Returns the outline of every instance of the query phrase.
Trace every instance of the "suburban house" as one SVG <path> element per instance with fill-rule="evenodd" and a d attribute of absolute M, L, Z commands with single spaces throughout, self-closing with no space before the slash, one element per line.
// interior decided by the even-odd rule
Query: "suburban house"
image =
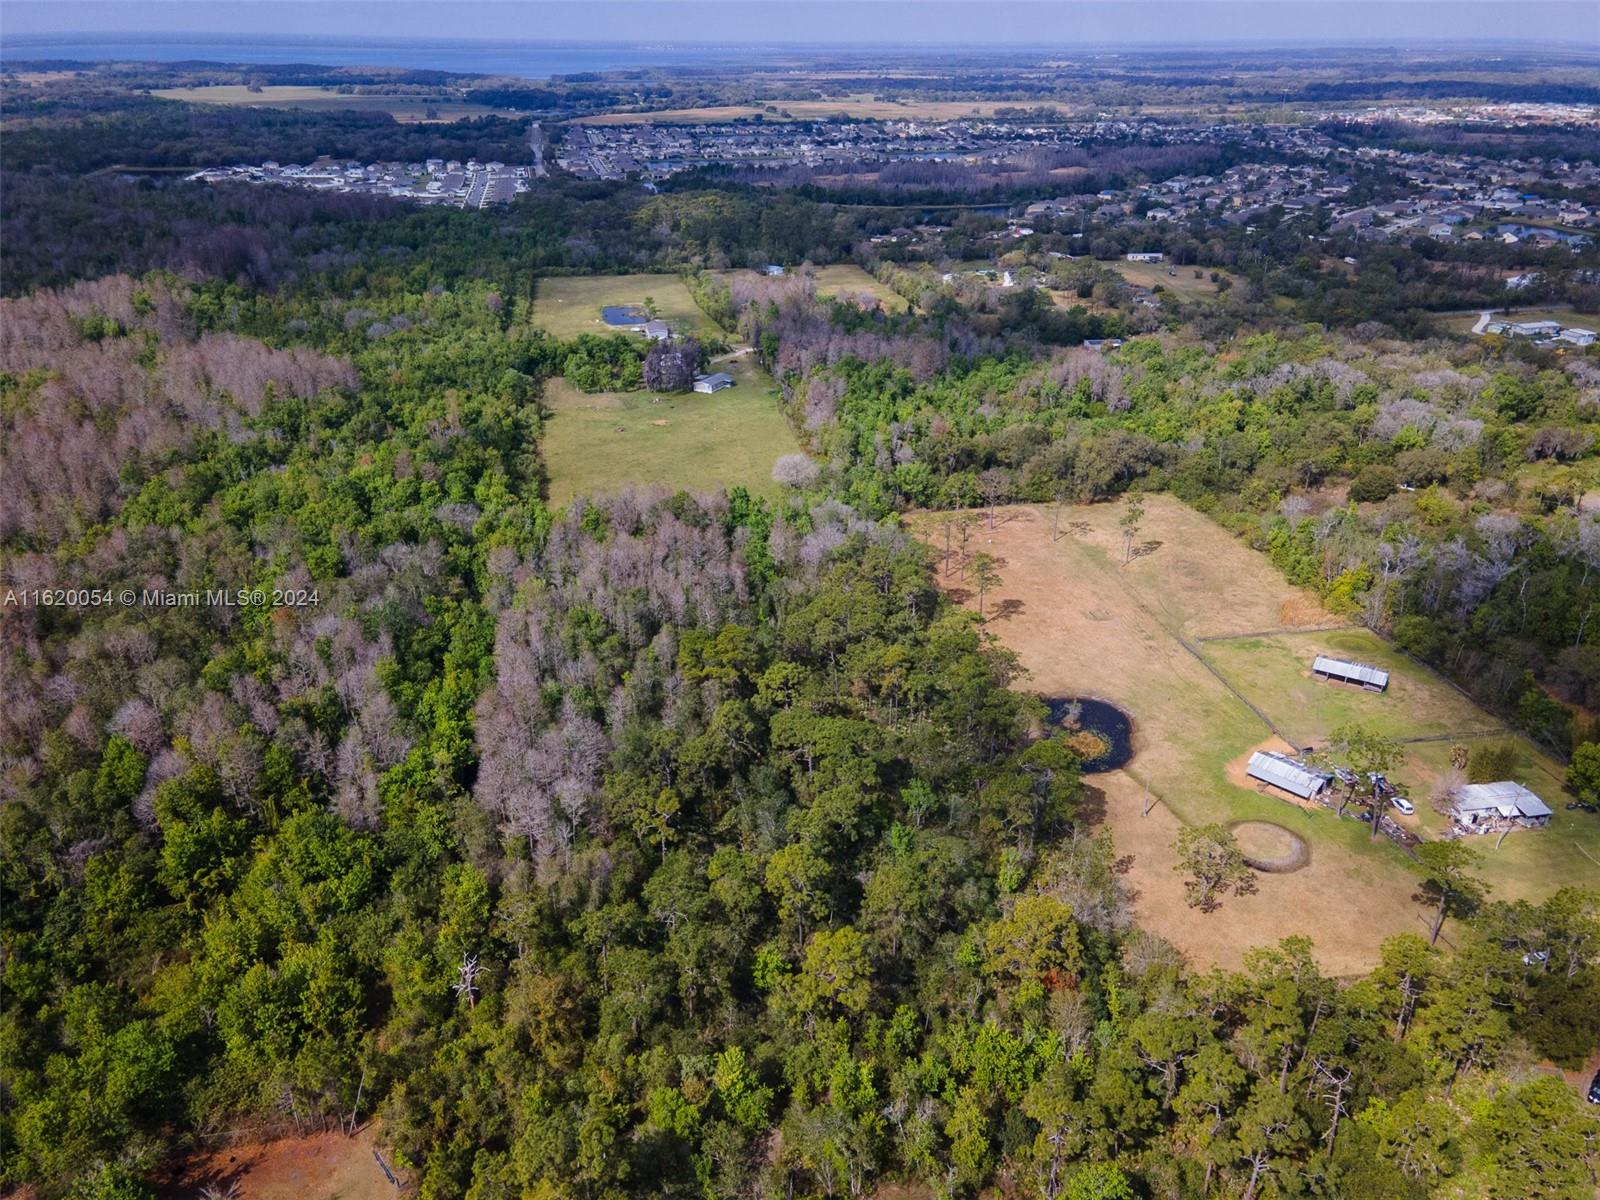
<path fill-rule="evenodd" d="M 714 393 L 734 385 L 734 378 L 728 374 L 719 372 L 715 373 L 697 375 L 694 380 L 693 390 L 698 393 Z"/>
<path fill-rule="evenodd" d="M 1312 670 L 1313 676 L 1320 679 L 1336 681 L 1358 685 L 1370 691 L 1381 692 L 1386 690 L 1390 674 L 1385 670 L 1364 664 L 1318 655 L 1314 660 Z"/>
<path fill-rule="evenodd" d="M 1542 827 L 1549 823 L 1552 811 L 1541 799 L 1521 784 L 1509 781 L 1463 785 L 1457 791 L 1451 805 L 1451 817 L 1457 827 L 1467 832 L 1488 832 L 1517 827 Z"/>
<path fill-rule="evenodd" d="M 665 321 L 656 319 L 647 321 L 642 325 L 641 330 L 645 337 L 652 341 L 666 341 L 671 339 L 671 329 Z"/>
<path fill-rule="evenodd" d="M 1130 262 L 1153 263 L 1160 263 L 1165 259 L 1162 252 L 1131 252 L 1124 255 L 1126 261 Z"/>
<path fill-rule="evenodd" d="M 1332 776 L 1281 753 L 1263 750 L 1252 753 L 1246 768 L 1246 775 L 1303 799 L 1316 799 L 1329 784 Z"/>

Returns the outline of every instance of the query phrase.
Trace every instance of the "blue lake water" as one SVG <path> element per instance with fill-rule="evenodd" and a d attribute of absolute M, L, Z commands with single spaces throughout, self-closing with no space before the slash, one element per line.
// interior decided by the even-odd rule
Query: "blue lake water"
<path fill-rule="evenodd" d="M 601 309 L 603 321 L 608 325 L 618 327 L 630 327 L 638 324 L 645 320 L 645 312 L 643 308 L 635 306 L 606 306 Z"/>
<path fill-rule="evenodd" d="M 1116 706 L 1104 701 L 1088 697 L 1045 697 L 1049 712 L 1047 727 L 1051 733 L 1085 731 L 1099 736 L 1106 744 L 1105 752 L 1093 758 L 1085 758 L 1081 766 L 1085 773 L 1108 771 L 1125 765 L 1133 755 L 1133 726 L 1131 717 Z"/>

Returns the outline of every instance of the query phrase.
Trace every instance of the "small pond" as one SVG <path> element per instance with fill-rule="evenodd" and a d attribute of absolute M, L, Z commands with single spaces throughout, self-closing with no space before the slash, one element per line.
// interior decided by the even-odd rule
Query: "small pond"
<path fill-rule="evenodd" d="M 1085 774 L 1113 770 L 1124 765 L 1131 759 L 1133 751 L 1133 719 L 1121 709 L 1105 701 L 1087 697 L 1042 697 L 1048 707 L 1048 732 L 1061 734 L 1081 757 Z"/>
<path fill-rule="evenodd" d="M 602 318 L 606 324 L 618 327 L 628 327 L 644 323 L 648 317 L 642 306 L 627 305 L 625 306 L 606 306 L 602 308 Z"/>

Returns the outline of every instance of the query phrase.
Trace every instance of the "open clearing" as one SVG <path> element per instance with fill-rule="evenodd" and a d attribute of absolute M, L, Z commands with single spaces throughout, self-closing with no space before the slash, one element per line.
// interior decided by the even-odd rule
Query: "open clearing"
<path fill-rule="evenodd" d="M 835 264 L 816 268 L 812 271 L 818 295 L 823 297 L 868 295 L 877 299 L 889 313 L 905 311 L 909 306 L 906 300 L 860 267 L 853 264 Z"/>
<path fill-rule="evenodd" d="M 222 1194 L 236 1183 L 236 1195 L 249 1200 L 393 1200 L 397 1190 L 387 1180 L 373 1155 L 374 1137 L 371 1125 L 350 1138 L 340 1133 L 326 1133 L 261 1142 L 241 1143 L 189 1158 L 181 1164 L 161 1194 L 171 1200 L 192 1200 L 208 1185 Z"/>
<path fill-rule="evenodd" d="M 1139 923 L 1173 941 L 1199 965 L 1238 966 L 1246 949 L 1298 933 L 1313 937 L 1323 969 L 1344 976 L 1369 969 L 1384 938 L 1400 932 L 1427 933 L 1427 913 L 1405 853 L 1387 839 L 1371 840 L 1364 824 L 1319 808 L 1303 808 L 1230 779 L 1229 767 L 1272 738 L 1268 727 L 1209 664 L 1220 646 L 1249 703 L 1313 730 L 1330 729 L 1357 700 L 1385 698 L 1299 678 L 1296 656 L 1316 645 L 1355 650 L 1397 670 L 1397 700 L 1407 700 L 1424 732 L 1495 729 L 1498 725 L 1443 681 L 1349 632 L 1297 632 L 1340 623 L 1309 594 L 1289 586 L 1269 563 L 1215 523 L 1167 496 L 1149 496 L 1131 561 L 1124 566 L 1119 504 L 1068 508 L 1061 518 L 1062 537 L 1052 542 L 1050 511 L 1033 505 L 1001 508 L 993 529 L 980 520 L 969 549 L 996 556 L 1000 582 L 986 597 L 990 631 L 1017 653 L 1029 673 L 1022 686 L 1050 695 L 1096 695 L 1115 702 L 1134 716 L 1135 757 L 1126 769 L 1092 776 L 1088 816 L 1112 830 L 1120 851 L 1134 857 L 1130 877 Z M 1273 821 L 1304 837 L 1311 850 L 1310 865 L 1289 875 L 1258 875 L 1256 894 L 1224 898 L 1221 912 L 1205 914 L 1186 906 L 1172 843 L 1182 823 Z M 1585 848 L 1600 862 L 1600 816 L 1565 812 L 1557 768 L 1524 744 L 1532 784 L 1558 812 L 1550 830 L 1513 834 L 1497 853 L 1490 839 L 1478 841 L 1495 895 L 1539 897 L 1580 876 Z M 1425 799 L 1420 776 L 1429 763 L 1448 764 L 1449 740 L 1411 745 L 1397 781 Z M 911 519 L 920 536 L 942 552 L 945 514 L 923 513 Z M 970 585 L 955 569 L 940 581 L 966 603 L 975 604 Z M 1419 818 L 1443 825 L 1420 801 Z M 1400 724 L 1399 705 L 1386 705 L 1389 721 Z M 1148 795 L 1160 800 L 1143 817 Z"/>
<path fill-rule="evenodd" d="M 949 120 L 977 116 L 991 116 L 1000 108 L 1060 107 L 1050 103 L 1031 102 L 913 101 L 880 100 L 861 95 L 821 100 L 777 100 L 755 104 L 709 106 L 642 112 L 624 112 L 600 114 L 578 118 L 572 123 L 600 125 L 653 124 L 708 124 L 760 118 L 774 122 L 825 120 L 837 117 L 878 120 Z"/>
<path fill-rule="evenodd" d="M 483 116 L 521 116 L 514 112 L 451 99 L 407 94 L 351 94 L 324 87 L 293 85 L 266 85 L 256 89 L 243 85 L 213 85 L 155 90 L 151 94 L 162 99 L 217 105 L 299 109 L 340 112 L 375 111 L 387 113 L 403 123 L 448 122 Z"/>
<path fill-rule="evenodd" d="M 1502 309 L 1493 309 L 1494 319 L 1521 322 L 1553 320 L 1564 326 L 1576 326 L 1600 332 L 1600 313 L 1581 311 L 1568 307 L 1525 308 L 1513 306 L 1509 311 Z M 1440 326 L 1454 333 L 1471 335 L 1480 317 L 1480 311 L 1467 314 L 1455 314 L 1440 316 L 1435 319 Z"/>
<path fill-rule="evenodd" d="M 641 274 L 633 275 L 561 276 L 539 278 L 532 320 L 537 327 L 565 340 L 584 333 L 603 334 L 627 332 L 606 324 L 601 315 L 602 307 L 643 305 L 648 297 L 653 303 L 656 315 L 682 334 L 709 337 L 727 336 L 698 307 L 681 278 L 672 274 Z"/>
<path fill-rule="evenodd" d="M 1119 260 L 1108 264 L 1131 284 L 1152 288 L 1160 287 L 1184 300 L 1211 298 L 1219 295 L 1219 286 L 1210 279 L 1214 269 L 1163 263 L 1128 262 Z M 1227 272 L 1215 271 L 1222 278 L 1232 278 Z M 1195 279 L 1196 269 L 1201 270 L 1201 278 Z M 1177 272 L 1169 276 L 1169 269 Z"/>
<path fill-rule="evenodd" d="M 694 491 L 741 484 L 757 494 L 774 495 L 781 489 L 771 478 L 775 459 L 800 448 L 782 412 L 773 383 L 746 355 L 717 362 L 714 369 L 733 374 L 737 385 L 713 394 L 691 393 L 663 396 L 650 392 L 583 394 L 560 379 L 546 384 L 545 404 L 554 412 L 546 425 L 541 450 L 549 475 L 550 504 L 563 506 L 579 495 L 613 491 L 630 484 L 658 483 Z"/>
<path fill-rule="evenodd" d="M 812 278 L 816 294 L 822 297 L 858 297 L 864 294 L 878 301 L 887 312 L 903 312 L 910 306 L 906 300 L 862 268 L 854 264 L 833 264 L 828 266 L 795 268 L 793 274 L 807 274 Z M 734 270 L 716 273 L 724 280 L 750 273 Z"/>
<path fill-rule="evenodd" d="M 1292 746 L 1322 746 L 1337 726 L 1357 721 L 1388 737 L 1407 739 L 1448 735 L 1470 737 L 1503 731 L 1506 727 L 1427 669 L 1415 663 L 1365 628 L 1207 640 L 1201 650 L 1231 683 L 1265 712 Z M 1377 694 L 1348 684 L 1322 681 L 1311 676 L 1311 663 L 1318 654 L 1379 666 L 1391 672 L 1388 690 Z"/>

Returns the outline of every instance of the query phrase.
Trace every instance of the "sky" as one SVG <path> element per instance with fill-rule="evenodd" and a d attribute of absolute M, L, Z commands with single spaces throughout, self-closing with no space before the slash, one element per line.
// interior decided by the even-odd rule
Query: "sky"
<path fill-rule="evenodd" d="M 1444 41 L 1511 42 L 1535 40 L 1600 46 L 1600 0 L 1222 0 L 582 0 L 16 0 L 0 3 L 0 39 L 52 34 L 265 35 L 317 38 L 462 39 L 647 43 L 652 42 L 936 46 L 1248 43 L 1323 43 Z"/>

